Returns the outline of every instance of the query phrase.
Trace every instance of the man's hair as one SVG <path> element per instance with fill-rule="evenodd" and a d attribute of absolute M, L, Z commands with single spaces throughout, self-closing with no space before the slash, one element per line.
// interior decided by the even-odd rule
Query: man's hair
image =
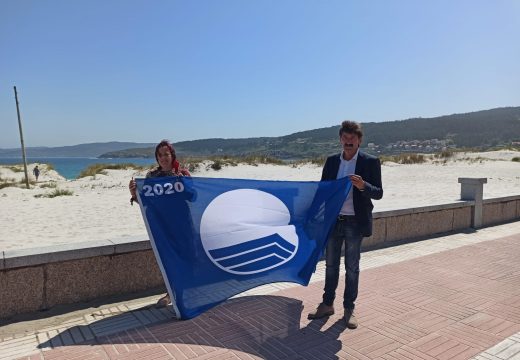
<path fill-rule="evenodd" d="M 356 134 L 360 140 L 361 140 L 363 136 L 363 132 L 360 124 L 354 121 L 345 120 L 347 121 L 343 121 L 339 130 L 339 136 L 341 137 L 343 133 Z"/>

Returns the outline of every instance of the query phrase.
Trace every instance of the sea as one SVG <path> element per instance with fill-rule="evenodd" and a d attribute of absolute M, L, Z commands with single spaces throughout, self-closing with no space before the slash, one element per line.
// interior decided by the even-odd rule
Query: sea
<path fill-rule="evenodd" d="M 90 158 L 68 157 L 27 157 L 26 159 L 28 164 L 32 163 L 51 164 L 58 173 L 67 179 L 75 179 L 84 170 L 90 166 L 96 164 L 112 164 L 131 163 L 140 166 L 154 165 L 156 162 L 154 158 Z M 24 164 L 22 158 L 8 157 L 0 157 L 0 165 Z M 32 171 L 32 168 L 27 170 Z"/>

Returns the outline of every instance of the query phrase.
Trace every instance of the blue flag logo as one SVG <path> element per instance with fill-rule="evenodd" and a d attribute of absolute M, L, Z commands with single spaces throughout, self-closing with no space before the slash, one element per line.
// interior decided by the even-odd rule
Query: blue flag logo
<path fill-rule="evenodd" d="M 273 181 L 185 177 L 165 177 L 159 178 L 136 179 L 140 206 L 156 258 L 172 300 L 172 304 L 179 318 L 189 319 L 239 293 L 264 284 L 276 282 L 294 282 L 306 286 L 323 252 L 330 231 L 351 187 L 350 179 L 346 178 L 333 181 L 313 182 Z"/>
<path fill-rule="evenodd" d="M 251 189 L 239 189 L 224 193 L 215 198 L 205 210 L 201 220 L 200 232 L 202 244 L 209 258 L 220 268 L 229 273 L 241 275 L 259 273 L 280 266 L 294 257 L 298 248 L 298 236 L 294 225 L 290 225 L 290 212 L 286 205 L 278 198 L 267 192 Z"/>

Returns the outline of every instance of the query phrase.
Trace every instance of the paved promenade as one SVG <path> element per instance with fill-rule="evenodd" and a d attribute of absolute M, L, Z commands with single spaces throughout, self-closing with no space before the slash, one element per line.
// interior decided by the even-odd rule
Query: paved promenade
<path fill-rule="evenodd" d="M 356 310 L 360 325 L 356 330 L 347 330 L 341 319 L 342 309 L 328 319 L 309 321 L 306 315 L 320 302 L 324 280 L 324 264 L 320 263 L 308 288 L 289 284 L 277 284 L 260 287 L 233 299 L 189 321 L 174 320 L 170 309 L 156 310 L 150 306 L 158 297 L 140 299 L 106 306 L 99 310 L 42 321 L 21 331 L 24 324 L 6 325 L 0 334 L 0 359 L 225 359 L 328 359 L 431 360 L 435 359 L 520 360 L 520 222 L 482 229 L 472 233 L 451 235 L 374 251 L 363 253 L 359 296 Z"/>

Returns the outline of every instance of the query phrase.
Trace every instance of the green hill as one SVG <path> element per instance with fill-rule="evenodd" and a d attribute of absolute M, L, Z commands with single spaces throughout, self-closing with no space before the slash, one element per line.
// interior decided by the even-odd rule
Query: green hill
<path fill-rule="evenodd" d="M 364 135 L 363 146 L 368 152 L 386 154 L 410 151 L 421 152 L 437 152 L 447 147 L 454 148 L 473 148 L 483 150 L 498 146 L 507 146 L 514 142 L 520 142 L 520 107 L 507 107 L 468 113 L 448 115 L 434 118 L 415 118 L 397 121 L 374 123 L 363 123 Z M 271 156 L 283 159 L 299 159 L 323 156 L 339 151 L 338 125 L 329 127 L 304 131 L 280 137 L 271 137 L 232 139 L 215 138 L 180 142 L 175 143 L 176 152 L 181 156 L 207 156 L 222 155 L 241 156 L 254 154 Z M 137 147 L 105 153 L 100 157 L 154 157 L 154 147 Z"/>
<path fill-rule="evenodd" d="M 26 147 L 26 155 L 29 157 L 98 157 L 103 154 L 109 152 L 127 149 L 131 147 L 147 147 L 155 145 L 151 143 L 119 142 L 107 142 L 103 143 L 92 143 L 69 146 L 53 147 Z M 16 149 L 0 149 L 0 157 L 21 157 L 21 152 L 20 147 Z"/>

